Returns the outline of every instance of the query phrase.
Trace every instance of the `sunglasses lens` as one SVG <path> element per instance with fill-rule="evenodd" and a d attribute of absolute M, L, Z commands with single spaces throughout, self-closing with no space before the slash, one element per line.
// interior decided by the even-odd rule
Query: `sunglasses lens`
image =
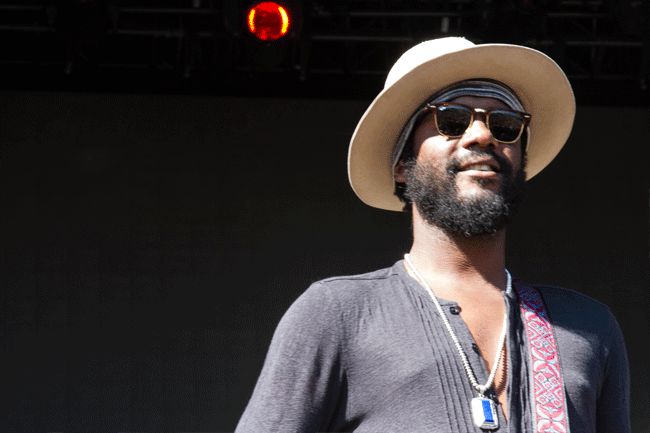
<path fill-rule="evenodd" d="M 440 133 L 449 137 L 460 137 L 468 128 L 471 122 L 472 116 L 472 112 L 468 109 L 464 107 L 450 105 L 450 106 L 441 105 L 437 109 L 436 115 L 437 121 L 437 126 Z"/>
<path fill-rule="evenodd" d="M 523 117 L 516 113 L 508 111 L 494 111 L 490 113 L 489 122 L 489 127 L 492 134 L 496 140 L 507 143 L 516 141 L 519 137 L 521 131 L 525 121 Z"/>

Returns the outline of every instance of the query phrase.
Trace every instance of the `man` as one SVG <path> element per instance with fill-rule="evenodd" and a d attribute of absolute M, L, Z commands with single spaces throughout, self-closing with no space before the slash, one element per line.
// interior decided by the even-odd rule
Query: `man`
<path fill-rule="evenodd" d="M 621 329 L 607 307 L 573 291 L 554 287 L 532 287 L 513 280 L 505 269 L 505 228 L 524 196 L 526 181 L 545 167 L 563 147 L 573 124 L 575 104 L 570 84 L 558 66 L 544 54 L 528 48 L 509 45 L 476 45 L 458 37 L 423 42 L 407 51 L 390 70 L 384 89 L 365 112 L 352 138 L 349 155 L 349 179 L 356 194 L 369 205 L 390 210 L 406 209 L 412 212 L 414 241 L 409 254 L 390 268 L 363 275 L 332 278 L 314 284 L 293 304 L 278 326 L 255 391 L 238 426 L 238 432 L 306 432 L 329 431 L 380 432 L 468 432 L 488 430 L 518 432 L 629 432 L 629 373 Z"/>

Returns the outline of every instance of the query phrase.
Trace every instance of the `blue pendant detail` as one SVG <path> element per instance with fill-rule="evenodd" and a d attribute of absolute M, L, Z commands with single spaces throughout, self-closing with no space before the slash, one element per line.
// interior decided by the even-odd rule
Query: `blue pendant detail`
<path fill-rule="evenodd" d="M 499 426 L 495 404 L 492 399 L 481 397 L 472 398 L 471 406 L 473 419 L 476 426 L 483 429 L 496 430 Z"/>

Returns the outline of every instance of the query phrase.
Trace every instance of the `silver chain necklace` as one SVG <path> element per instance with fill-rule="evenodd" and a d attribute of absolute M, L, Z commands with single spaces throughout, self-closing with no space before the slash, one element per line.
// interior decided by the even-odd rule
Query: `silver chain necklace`
<path fill-rule="evenodd" d="M 425 288 L 433 301 L 446 328 L 459 353 L 463 365 L 471 384 L 478 393 L 479 397 L 472 399 L 471 408 L 474 422 L 479 428 L 488 429 L 498 429 L 498 419 L 496 415 L 496 408 L 493 400 L 485 397 L 485 393 L 492 385 L 499 365 L 501 361 L 506 340 L 508 323 L 508 315 L 507 310 L 505 315 L 497 353 L 486 385 L 481 385 L 477 382 L 467 357 L 457 337 L 454 332 L 448 319 L 434 293 L 431 288 L 413 264 L 410 258 L 409 254 L 405 254 L 404 258 L 422 286 Z M 511 291 L 511 278 L 510 274 L 506 269 L 507 279 L 507 291 Z"/>

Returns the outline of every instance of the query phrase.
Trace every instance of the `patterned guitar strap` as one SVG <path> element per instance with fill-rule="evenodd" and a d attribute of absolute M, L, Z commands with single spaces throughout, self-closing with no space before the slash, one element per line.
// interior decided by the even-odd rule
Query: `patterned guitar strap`
<path fill-rule="evenodd" d="M 533 400 L 535 432 L 554 433 L 570 433 L 566 401 L 557 348 L 550 321 L 540 293 L 537 289 L 513 279 L 513 284 L 519 297 L 524 323 L 528 335 L 531 372 L 531 395 Z"/>

